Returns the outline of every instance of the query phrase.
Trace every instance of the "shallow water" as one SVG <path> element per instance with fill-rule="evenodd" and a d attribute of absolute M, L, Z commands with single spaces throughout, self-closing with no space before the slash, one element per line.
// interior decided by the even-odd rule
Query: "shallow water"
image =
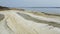
<path fill-rule="evenodd" d="M 30 10 L 42 12 L 50 13 L 55 14 L 60 14 L 60 8 L 21 8 L 23 9 Z"/>

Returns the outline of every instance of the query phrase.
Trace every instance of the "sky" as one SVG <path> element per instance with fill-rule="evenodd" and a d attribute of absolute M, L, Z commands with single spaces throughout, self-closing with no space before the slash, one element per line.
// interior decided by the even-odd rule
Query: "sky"
<path fill-rule="evenodd" d="M 60 7 L 60 0 L 0 0 L 0 6 L 4 6 L 11 7 Z"/>

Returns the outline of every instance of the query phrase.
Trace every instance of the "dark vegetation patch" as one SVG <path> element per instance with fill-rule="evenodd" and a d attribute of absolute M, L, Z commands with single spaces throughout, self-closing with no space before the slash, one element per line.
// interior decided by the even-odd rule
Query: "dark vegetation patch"
<path fill-rule="evenodd" d="M 0 11 L 5 10 L 14 10 L 25 11 L 25 9 L 21 9 L 9 7 L 0 6 Z"/>
<path fill-rule="evenodd" d="M 0 6 L 0 11 L 5 10 L 10 10 L 10 8 L 6 7 Z"/>

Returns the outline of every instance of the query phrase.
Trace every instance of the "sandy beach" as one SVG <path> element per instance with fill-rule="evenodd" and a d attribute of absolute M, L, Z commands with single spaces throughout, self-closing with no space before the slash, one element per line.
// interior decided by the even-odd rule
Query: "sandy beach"
<path fill-rule="evenodd" d="M 45 17 L 41 15 L 43 14 L 39 15 L 36 15 L 32 12 L 23 11 L 15 10 L 7 10 L 3 11 L 0 11 L 0 19 L 1 17 L 0 22 L 0 34 L 60 34 L 60 16 L 55 16 L 49 17 L 45 15 Z"/>

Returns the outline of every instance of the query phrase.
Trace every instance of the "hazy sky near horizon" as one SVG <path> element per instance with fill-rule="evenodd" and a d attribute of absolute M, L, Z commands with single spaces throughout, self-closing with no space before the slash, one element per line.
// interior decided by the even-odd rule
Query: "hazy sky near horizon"
<path fill-rule="evenodd" d="M 60 7 L 60 0 L 0 0 L 0 5 L 2 6 L 15 7 Z"/>

